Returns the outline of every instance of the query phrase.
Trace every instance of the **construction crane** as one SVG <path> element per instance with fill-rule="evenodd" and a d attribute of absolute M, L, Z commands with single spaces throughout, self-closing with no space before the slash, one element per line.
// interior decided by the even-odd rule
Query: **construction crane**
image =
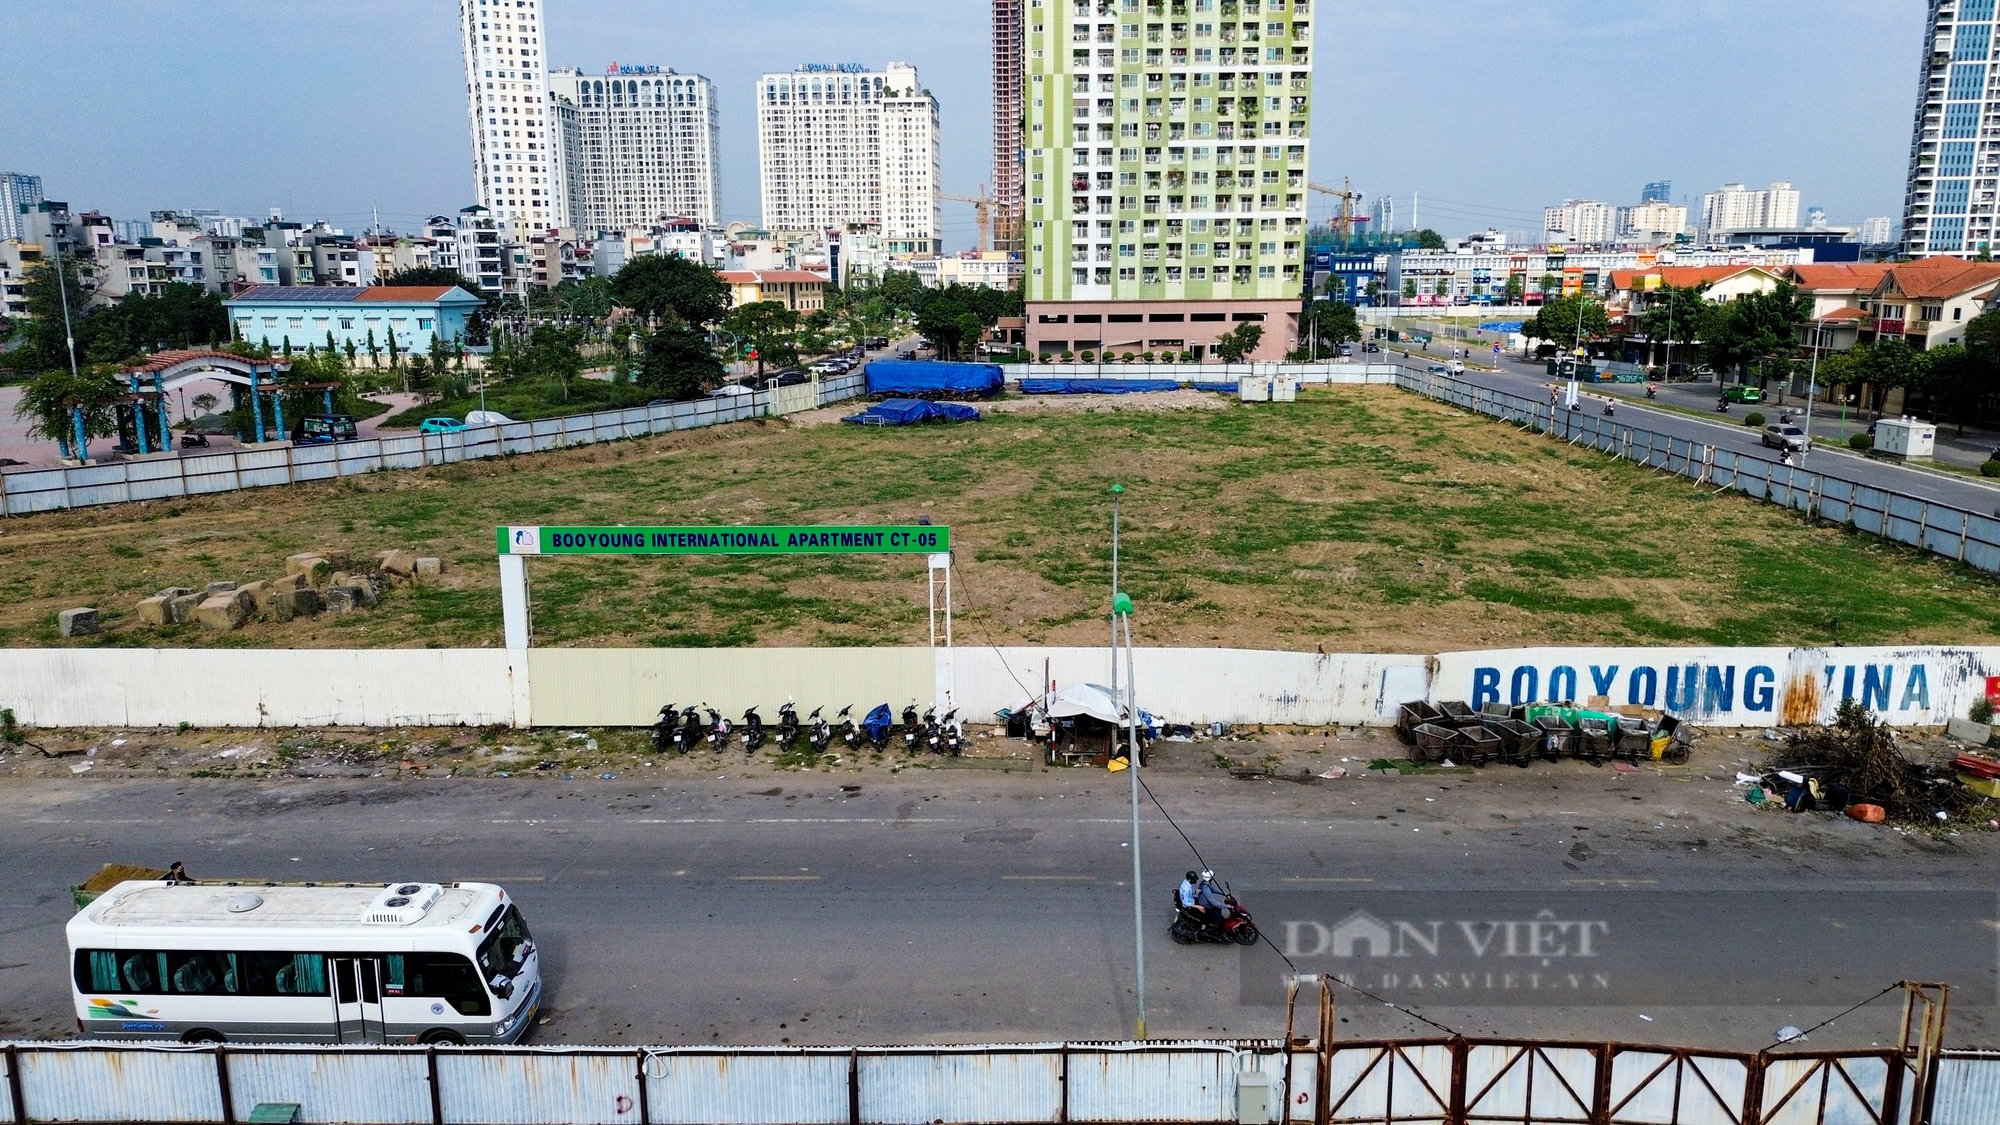
<path fill-rule="evenodd" d="M 1351 191 L 1351 181 L 1344 176 L 1342 189 L 1335 189 L 1318 184 L 1309 182 L 1308 187 L 1312 190 L 1338 198 L 1340 202 L 1340 212 L 1335 221 L 1335 228 L 1343 241 L 1350 239 L 1355 221 L 1354 207 L 1362 198 L 1361 194 Z"/>
<path fill-rule="evenodd" d="M 940 193 L 940 199 L 974 204 L 975 216 L 979 232 L 978 249 L 983 252 L 992 248 L 991 234 L 992 226 L 993 208 L 1002 202 L 991 197 L 986 186 L 981 183 L 979 197 L 965 197 Z"/>

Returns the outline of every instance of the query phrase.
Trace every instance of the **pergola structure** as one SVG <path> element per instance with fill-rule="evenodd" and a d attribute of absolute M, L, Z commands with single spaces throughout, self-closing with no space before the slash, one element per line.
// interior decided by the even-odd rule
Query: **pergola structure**
<path fill-rule="evenodd" d="M 162 451 L 172 449 L 166 393 L 192 383 L 211 379 L 249 387 L 257 442 L 267 440 L 261 395 L 272 396 L 273 427 L 281 436 L 285 431 L 279 376 L 290 371 L 291 365 L 286 359 L 258 359 L 210 349 L 184 349 L 158 352 L 119 372 L 129 382 L 131 394 L 119 402 L 132 410 L 139 453 L 150 452 L 145 416 L 147 407 L 156 405 L 159 419 L 159 446 Z M 331 413 L 333 383 L 309 384 L 307 389 L 320 389 L 324 394 L 327 412 Z"/>

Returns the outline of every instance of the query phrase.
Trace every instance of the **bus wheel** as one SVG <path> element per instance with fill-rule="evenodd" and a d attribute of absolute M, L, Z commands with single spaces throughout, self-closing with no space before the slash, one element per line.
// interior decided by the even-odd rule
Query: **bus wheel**
<path fill-rule="evenodd" d="M 221 1043 L 225 1041 L 223 1035 L 215 1030 L 203 1028 L 197 1028 L 184 1033 L 182 1041 L 190 1044 Z"/>
<path fill-rule="evenodd" d="M 465 1038 L 459 1033 L 449 1030 L 434 1030 L 424 1034 L 419 1041 L 427 1045 L 440 1045 L 463 1046 L 466 1042 Z"/>

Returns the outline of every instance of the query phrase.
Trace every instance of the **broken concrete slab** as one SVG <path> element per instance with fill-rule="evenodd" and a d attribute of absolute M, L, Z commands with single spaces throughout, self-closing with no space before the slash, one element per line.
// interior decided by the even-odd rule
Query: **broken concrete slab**
<path fill-rule="evenodd" d="M 309 575 L 314 571 L 315 566 L 326 561 L 323 555 L 316 553 L 308 552 L 286 556 L 286 572 L 287 576 L 300 575 Z"/>
<path fill-rule="evenodd" d="M 203 594 L 191 592 L 168 600 L 172 623 L 188 623 L 194 621 L 197 608 L 204 598 Z"/>
<path fill-rule="evenodd" d="M 65 638 L 91 635 L 99 632 L 99 614 L 96 608 L 80 607 L 60 611 L 58 615 L 58 634 Z"/>
<path fill-rule="evenodd" d="M 142 624 L 157 626 L 173 624 L 171 598 L 157 595 L 152 597 L 141 599 L 137 604 L 137 615 Z"/>
<path fill-rule="evenodd" d="M 1946 733 L 1949 737 L 1981 746 L 1987 745 L 1992 739 L 1992 729 L 1989 725 L 1976 722 L 1969 719 L 1955 717 L 1948 720 L 1946 727 Z"/>
<path fill-rule="evenodd" d="M 175 598 L 194 593 L 190 588 L 178 587 L 168 587 L 157 592 L 155 596 L 170 601 Z"/>
<path fill-rule="evenodd" d="M 297 589 L 283 588 L 274 590 L 268 615 L 274 620 L 285 621 L 318 613 L 323 608 L 319 593 L 309 588 Z"/>
<path fill-rule="evenodd" d="M 377 557 L 378 567 L 381 571 L 403 577 L 411 577 L 415 575 L 416 557 L 413 552 L 405 550 L 391 550 L 380 553 Z"/>
<path fill-rule="evenodd" d="M 259 580 L 246 584 L 238 589 L 239 596 L 247 600 L 249 612 L 260 613 L 267 613 L 270 608 L 275 589 L 271 583 Z"/>
<path fill-rule="evenodd" d="M 325 603 L 328 610 L 335 612 L 350 612 L 364 608 L 362 587 L 352 584 L 338 584 L 328 587 L 325 593 Z"/>
<path fill-rule="evenodd" d="M 235 582 L 219 581 L 207 583 L 204 591 L 206 595 L 211 596 L 219 594 L 232 592 L 239 587 Z"/>
<path fill-rule="evenodd" d="M 286 576 L 273 580 L 269 583 L 274 593 L 284 590 L 296 590 L 308 588 L 310 584 L 305 574 L 287 574 Z"/>
<path fill-rule="evenodd" d="M 419 579 L 435 579 L 441 576 L 444 568 L 443 560 L 436 557 L 420 557 L 415 560 L 414 569 L 414 576 Z"/>
<path fill-rule="evenodd" d="M 203 627 L 214 631 L 225 632 L 240 628 L 248 616 L 241 599 L 233 591 L 219 593 L 202 601 L 196 610 L 195 618 Z"/>

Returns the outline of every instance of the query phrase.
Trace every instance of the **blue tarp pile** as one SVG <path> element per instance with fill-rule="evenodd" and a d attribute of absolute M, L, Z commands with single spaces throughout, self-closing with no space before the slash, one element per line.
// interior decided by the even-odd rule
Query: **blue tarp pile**
<path fill-rule="evenodd" d="M 1098 378 L 1040 378 L 1022 380 L 1020 387 L 1023 394 L 1107 394 L 1154 393 L 1178 390 L 1181 384 L 1172 380 Z"/>
<path fill-rule="evenodd" d="M 1196 382 L 1189 384 L 1191 388 L 1197 391 L 1235 395 L 1241 390 L 1238 382 Z"/>
<path fill-rule="evenodd" d="M 939 398 L 990 397 L 1000 392 L 1003 382 L 1003 370 L 995 364 L 928 361 L 877 360 L 868 364 L 865 371 L 868 394 L 932 399 Z"/>
<path fill-rule="evenodd" d="M 963 404 L 935 402 L 917 399 L 890 399 L 871 405 L 859 413 L 843 418 L 846 423 L 865 425 L 902 426 L 937 421 L 947 422 L 976 421 L 982 417 L 977 409 Z"/>

